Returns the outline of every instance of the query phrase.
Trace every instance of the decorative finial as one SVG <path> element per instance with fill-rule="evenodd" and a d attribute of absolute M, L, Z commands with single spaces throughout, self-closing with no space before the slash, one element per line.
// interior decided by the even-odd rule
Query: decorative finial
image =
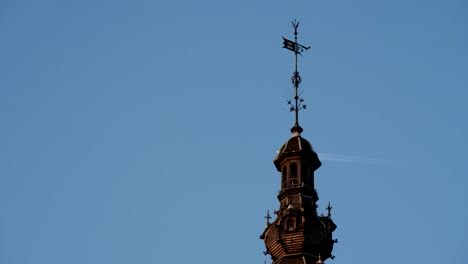
<path fill-rule="evenodd" d="M 270 221 L 271 217 L 269 213 L 269 210 L 267 210 L 267 213 L 265 217 L 266 219 L 266 225 L 269 226 L 270 225 Z"/>
<path fill-rule="evenodd" d="M 330 202 L 328 202 L 328 205 L 326 209 L 327 209 L 328 213 L 328 217 L 331 217 L 331 211 L 333 207 L 332 208 Z"/>
<path fill-rule="evenodd" d="M 317 262 L 315 263 L 318 264 L 323 264 L 322 260 L 321 259 L 320 253 L 319 253 Z"/>
<path fill-rule="evenodd" d="M 301 52 L 309 49 L 310 47 L 303 46 L 297 43 L 297 37 L 298 33 L 297 30 L 300 22 L 295 20 L 291 22 L 294 29 L 294 42 L 283 37 L 283 48 L 289 49 L 295 53 L 295 70 L 291 79 L 292 83 L 294 87 L 294 104 L 289 100 L 287 101 L 291 112 L 294 111 L 295 113 L 295 123 L 291 130 L 294 136 L 299 136 L 303 129 L 299 126 L 298 113 L 300 109 L 306 109 L 303 98 L 299 98 L 300 94 L 299 90 L 299 86 L 302 80 L 297 69 L 298 67 L 298 61 L 297 56 L 298 54 L 302 56 Z"/>

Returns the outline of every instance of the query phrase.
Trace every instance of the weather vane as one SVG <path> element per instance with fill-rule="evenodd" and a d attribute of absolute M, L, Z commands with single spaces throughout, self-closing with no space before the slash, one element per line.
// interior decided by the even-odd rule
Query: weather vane
<path fill-rule="evenodd" d="M 291 79 L 292 83 L 294 86 L 294 104 L 288 99 L 288 105 L 290 105 L 290 112 L 295 111 L 295 126 L 290 130 L 294 133 L 296 132 L 300 133 L 304 130 L 299 126 L 298 115 L 299 110 L 306 109 L 306 105 L 302 103 L 305 101 L 301 98 L 299 98 L 299 86 L 301 82 L 301 78 L 297 69 L 298 67 L 298 55 L 302 56 L 302 52 L 307 50 L 311 47 L 304 46 L 297 43 L 297 35 L 298 35 L 297 31 L 299 24 L 297 20 L 292 21 L 292 25 L 294 29 L 294 41 L 289 40 L 283 37 L 283 48 L 289 49 L 295 53 L 295 70 Z"/>

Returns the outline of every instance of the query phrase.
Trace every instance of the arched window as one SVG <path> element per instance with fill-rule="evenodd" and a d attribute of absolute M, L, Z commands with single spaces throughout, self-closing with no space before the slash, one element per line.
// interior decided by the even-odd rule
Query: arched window
<path fill-rule="evenodd" d="M 281 177 L 282 181 L 281 179 L 282 185 L 284 187 L 286 187 L 287 171 L 287 167 L 285 166 L 282 167 Z"/>
<path fill-rule="evenodd" d="M 297 179 L 298 175 L 297 176 L 298 171 L 297 169 L 297 165 L 296 163 L 292 163 L 289 168 L 290 169 L 289 173 L 289 183 L 290 187 L 297 187 L 298 183 Z"/>
<path fill-rule="evenodd" d="M 292 163 L 290 166 L 290 173 L 289 178 L 292 179 L 296 179 L 297 177 L 297 165 L 296 163 Z"/>

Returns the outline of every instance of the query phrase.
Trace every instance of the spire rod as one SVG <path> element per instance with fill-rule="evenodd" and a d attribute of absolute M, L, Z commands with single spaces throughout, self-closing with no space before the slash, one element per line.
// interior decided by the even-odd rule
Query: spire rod
<path fill-rule="evenodd" d="M 289 49 L 295 53 L 295 70 L 291 79 L 292 83 L 294 87 L 294 104 L 288 99 L 288 105 L 290 105 L 290 112 L 295 111 L 295 123 L 292 129 L 291 127 L 291 132 L 298 135 L 303 131 L 299 124 L 299 110 L 306 109 L 303 98 L 299 98 L 299 86 L 301 82 L 301 78 L 298 71 L 298 55 L 302 56 L 301 52 L 309 49 L 311 47 L 306 47 L 297 43 L 297 37 L 298 33 L 297 30 L 299 26 L 299 21 L 292 21 L 292 25 L 294 29 L 294 42 L 283 37 L 283 48 Z"/>

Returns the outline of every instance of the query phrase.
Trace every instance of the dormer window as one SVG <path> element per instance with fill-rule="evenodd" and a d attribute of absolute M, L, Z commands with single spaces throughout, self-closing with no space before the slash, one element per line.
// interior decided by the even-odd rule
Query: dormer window
<path fill-rule="evenodd" d="M 296 227 L 296 224 L 295 217 L 290 217 L 286 220 L 286 224 L 285 229 L 288 231 L 295 231 Z"/>

